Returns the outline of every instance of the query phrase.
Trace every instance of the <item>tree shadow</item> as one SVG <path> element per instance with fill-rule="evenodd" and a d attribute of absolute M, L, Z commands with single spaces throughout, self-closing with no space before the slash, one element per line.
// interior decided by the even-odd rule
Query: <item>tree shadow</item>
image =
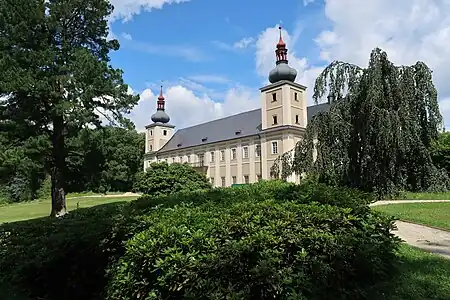
<path fill-rule="evenodd" d="M 389 300 L 446 300 L 450 299 L 450 260 L 439 256 L 428 253 L 413 247 L 402 245 L 399 252 L 399 257 L 402 262 L 399 273 L 393 281 L 383 288 L 382 293 L 382 299 Z"/>
<path fill-rule="evenodd" d="M 129 203 L 128 201 L 102 204 L 88 208 L 82 208 L 71 211 L 68 215 L 58 219 L 48 217 L 44 217 L 22 221 L 0 224 L 0 264 L 2 271 L 0 275 L 0 299 L 25 299 L 28 294 L 34 299 L 38 297 L 53 299 L 86 299 L 87 295 L 100 295 L 106 282 L 105 270 L 110 260 L 110 254 L 104 250 L 114 228 L 122 215 L 123 207 Z M 52 278 L 51 282 L 47 278 Z"/>

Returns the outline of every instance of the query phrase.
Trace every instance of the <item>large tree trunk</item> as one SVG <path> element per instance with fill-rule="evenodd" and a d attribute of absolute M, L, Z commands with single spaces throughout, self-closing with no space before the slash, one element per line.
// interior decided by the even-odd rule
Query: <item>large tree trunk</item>
<path fill-rule="evenodd" d="M 56 217 L 64 216 L 67 212 L 65 193 L 64 188 L 65 184 L 64 180 L 65 158 L 64 130 L 64 125 L 62 116 L 56 116 L 53 121 L 52 151 L 53 165 L 51 170 L 52 192 L 52 201 L 51 216 Z"/>

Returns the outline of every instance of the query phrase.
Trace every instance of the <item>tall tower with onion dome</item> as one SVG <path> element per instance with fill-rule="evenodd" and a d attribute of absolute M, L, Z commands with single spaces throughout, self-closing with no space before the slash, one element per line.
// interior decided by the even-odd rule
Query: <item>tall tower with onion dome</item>
<path fill-rule="evenodd" d="M 162 148 L 173 135 L 175 127 L 174 125 L 169 124 L 170 119 L 169 115 L 165 112 L 165 99 L 163 95 L 163 86 L 161 86 L 159 95 L 157 98 L 157 111 L 151 116 L 152 124 L 146 126 L 145 134 L 146 138 L 145 153 L 150 154 Z"/>

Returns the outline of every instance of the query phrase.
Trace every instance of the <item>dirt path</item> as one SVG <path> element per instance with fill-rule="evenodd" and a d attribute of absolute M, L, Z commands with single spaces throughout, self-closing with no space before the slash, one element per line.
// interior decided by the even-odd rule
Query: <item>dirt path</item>
<path fill-rule="evenodd" d="M 450 259 L 450 231 L 441 230 L 425 226 L 407 222 L 400 221 L 396 221 L 397 230 L 394 233 L 408 244 L 426 251 L 440 255 L 446 258 Z M 417 203 L 427 203 L 450 202 L 450 200 L 386 200 L 373 203 L 371 206 L 385 205 L 390 204 Z"/>
<path fill-rule="evenodd" d="M 129 192 L 126 193 L 120 194 L 110 194 L 102 195 L 104 194 L 98 195 L 91 195 L 81 196 L 69 197 L 66 199 L 72 199 L 91 198 L 111 198 L 130 197 L 137 197 L 142 195 L 140 194 Z"/>

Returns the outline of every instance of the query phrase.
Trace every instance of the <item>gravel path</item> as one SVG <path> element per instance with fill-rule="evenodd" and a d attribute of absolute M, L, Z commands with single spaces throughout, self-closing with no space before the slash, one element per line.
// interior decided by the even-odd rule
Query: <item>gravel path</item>
<path fill-rule="evenodd" d="M 450 231 L 441 230 L 425 226 L 407 222 L 400 221 L 396 221 L 397 230 L 394 233 L 408 244 L 426 251 L 440 255 L 446 258 L 450 259 Z M 417 203 L 427 203 L 450 202 L 450 200 L 386 200 L 373 203 L 371 206 L 385 205 L 390 204 Z"/>

